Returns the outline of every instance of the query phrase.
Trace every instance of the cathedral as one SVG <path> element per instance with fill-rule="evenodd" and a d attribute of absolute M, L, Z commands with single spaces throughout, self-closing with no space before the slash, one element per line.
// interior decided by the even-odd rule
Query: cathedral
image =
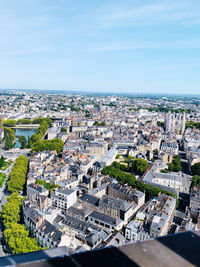
<path fill-rule="evenodd" d="M 174 112 L 175 113 L 168 112 L 165 119 L 165 128 L 166 132 L 173 132 L 177 134 L 182 135 L 184 133 L 185 129 L 185 124 L 186 118 L 185 113 L 177 114 Z"/>

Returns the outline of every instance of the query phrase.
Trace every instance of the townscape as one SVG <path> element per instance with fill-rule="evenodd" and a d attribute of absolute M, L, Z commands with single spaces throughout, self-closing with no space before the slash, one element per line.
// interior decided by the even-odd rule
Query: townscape
<path fill-rule="evenodd" d="M 196 97 L 186 97 L 154 95 L 113 95 L 52 92 L 28 91 L 1 91 L 0 96 L 0 157 L 0 180 L 1 240 L 0 256 L 36 251 L 42 248 L 50 248 L 66 246 L 69 254 L 110 246 L 117 246 L 151 239 L 170 234 L 200 229 L 200 100 Z"/>

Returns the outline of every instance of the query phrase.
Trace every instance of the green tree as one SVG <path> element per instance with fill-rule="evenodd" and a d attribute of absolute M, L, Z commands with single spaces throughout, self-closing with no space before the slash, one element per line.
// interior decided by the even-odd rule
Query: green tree
<path fill-rule="evenodd" d="M 26 137 L 24 136 L 19 136 L 19 140 L 18 138 L 20 145 L 21 143 L 21 149 L 24 149 L 26 146 L 27 140 L 26 142 Z"/>
<path fill-rule="evenodd" d="M 133 162 L 133 165 L 132 166 L 134 171 L 140 175 L 141 175 L 145 172 L 148 167 L 148 163 L 147 160 L 140 158 L 139 159 L 135 159 Z"/>
<path fill-rule="evenodd" d="M 105 166 L 101 172 L 104 175 L 108 175 L 112 178 L 116 179 L 119 182 L 123 184 L 127 184 L 140 191 L 145 192 L 146 196 L 146 201 L 148 201 L 151 197 L 156 196 L 161 192 L 163 194 L 171 195 L 171 196 L 175 197 L 177 196 L 173 193 L 161 189 L 148 184 L 145 184 L 137 180 L 136 180 L 135 176 L 129 173 L 124 172 L 117 168 L 115 168 L 112 166 Z"/>
<path fill-rule="evenodd" d="M 58 138 L 54 138 L 56 139 L 47 140 L 43 140 L 38 142 L 34 144 L 32 148 L 32 152 L 37 151 L 44 151 L 49 150 L 51 151 L 56 150 L 58 154 L 61 152 L 64 146 L 64 144 L 62 140 Z"/>
<path fill-rule="evenodd" d="M 44 121 L 46 121 L 48 124 L 49 126 L 52 122 L 53 121 L 49 118 L 43 118 L 39 117 L 41 118 L 37 118 L 32 121 L 33 124 L 39 124 Z"/>
<path fill-rule="evenodd" d="M 28 136 L 28 139 L 27 148 L 31 148 L 32 145 L 30 136 Z"/>
<path fill-rule="evenodd" d="M 1 214 L 1 217 L 3 222 L 5 226 L 6 227 L 10 227 L 12 223 L 16 223 L 20 221 L 20 206 L 16 203 L 11 202 L 7 202 L 3 207 Z"/>
<path fill-rule="evenodd" d="M 171 171 L 178 172 L 182 170 L 181 161 L 181 159 L 179 155 L 175 155 L 173 158 L 172 163 L 169 163 L 168 166 L 169 171 Z"/>
<path fill-rule="evenodd" d="M 12 254 L 18 254 L 31 252 L 35 251 L 40 250 L 42 249 L 34 238 L 29 237 L 29 232 L 26 230 L 24 225 L 13 223 L 10 228 L 9 228 L 4 231 L 4 234 L 6 241 L 10 248 L 12 252 Z"/>
<path fill-rule="evenodd" d="M 8 119 L 3 121 L 3 126 L 12 127 L 16 125 L 16 120 Z"/>
<path fill-rule="evenodd" d="M 26 176 L 28 167 L 28 158 L 25 156 L 21 156 L 17 158 L 15 163 L 11 171 L 9 176 L 9 180 L 7 184 L 8 186 L 8 190 L 11 192 L 19 192 L 21 189 L 22 191 L 26 180 Z"/>
<path fill-rule="evenodd" d="M 200 185 L 200 176 L 196 175 L 192 177 L 192 181 L 191 186 L 193 186 L 191 187 L 196 186 Z"/>
<path fill-rule="evenodd" d="M 25 125 L 30 124 L 33 122 L 29 119 L 20 119 L 17 121 L 17 124 L 21 125 L 19 124 Z"/>
<path fill-rule="evenodd" d="M 6 164 L 6 158 L 5 158 L 2 156 L 1 155 L 0 162 L 0 168 L 4 167 Z"/>
<path fill-rule="evenodd" d="M 67 129 L 65 128 L 61 128 L 61 132 L 63 132 L 67 133 Z"/>
<path fill-rule="evenodd" d="M 5 150 L 9 150 L 9 149 L 13 148 L 13 144 L 12 139 L 10 135 L 9 135 L 5 137 L 5 147 L 4 145 Z"/>
<path fill-rule="evenodd" d="M 158 149 L 154 149 L 156 150 L 153 150 L 154 155 L 157 156 L 158 156 Z"/>
<path fill-rule="evenodd" d="M 191 166 L 191 171 L 193 175 L 200 175 L 200 163 L 197 163 Z"/>

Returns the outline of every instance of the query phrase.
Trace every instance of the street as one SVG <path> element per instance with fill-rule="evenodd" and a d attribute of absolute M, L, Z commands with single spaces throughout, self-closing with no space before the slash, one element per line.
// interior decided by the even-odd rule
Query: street
<path fill-rule="evenodd" d="M 14 164 L 14 163 L 10 165 L 7 169 L 7 170 L 4 171 L 0 171 L 1 173 L 5 173 L 6 175 L 6 179 L 1 189 L 0 196 L 0 214 L 1 212 L 3 207 L 6 203 L 6 199 L 8 195 L 10 195 L 6 190 L 8 178 L 11 170 Z M 3 235 L 3 231 L 4 227 L 2 222 L 0 218 L 0 240 L 1 240 Z M 0 243 L 0 257 L 6 256 L 4 252 L 3 251 L 3 250 L 1 242 Z"/>

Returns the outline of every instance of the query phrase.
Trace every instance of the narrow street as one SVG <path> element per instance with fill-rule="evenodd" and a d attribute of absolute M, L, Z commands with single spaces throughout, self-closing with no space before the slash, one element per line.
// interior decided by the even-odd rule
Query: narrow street
<path fill-rule="evenodd" d="M 191 175 L 189 169 L 188 160 L 186 158 L 186 153 L 184 151 L 180 150 L 179 151 L 179 156 L 181 157 L 181 161 L 182 169 L 183 173 L 190 175 Z"/>

